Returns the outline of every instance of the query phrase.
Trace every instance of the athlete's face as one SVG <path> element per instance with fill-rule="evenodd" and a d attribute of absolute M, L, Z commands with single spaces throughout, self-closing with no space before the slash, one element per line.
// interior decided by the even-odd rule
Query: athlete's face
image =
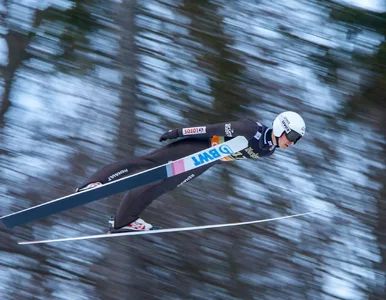
<path fill-rule="evenodd" d="M 286 135 L 287 134 L 282 134 L 282 136 L 278 139 L 279 147 L 284 150 L 288 148 L 289 147 L 295 143 L 289 141 Z"/>

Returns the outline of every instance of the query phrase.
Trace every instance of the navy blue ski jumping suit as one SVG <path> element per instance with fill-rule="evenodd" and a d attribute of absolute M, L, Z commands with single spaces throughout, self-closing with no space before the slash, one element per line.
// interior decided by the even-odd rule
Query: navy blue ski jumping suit
<path fill-rule="evenodd" d="M 241 159 L 257 158 L 271 155 L 275 152 L 276 147 L 272 140 L 272 129 L 262 124 L 251 119 L 241 120 L 203 126 L 173 129 L 163 134 L 159 140 L 162 141 L 169 139 L 182 138 L 167 145 L 144 156 L 122 160 L 105 166 L 98 171 L 87 180 L 81 187 L 84 187 L 93 182 L 107 183 L 120 178 L 176 160 L 238 136 L 245 136 L 248 140 L 248 147 L 241 151 L 222 160 L 229 161 Z M 144 209 L 155 199 L 161 195 L 176 188 L 186 182 L 196 178 L 214 165 L 223 161 L 216 161 L 187 172 L 128 191 L 125 195 L 115 215 L 115 228 L 120 228 L 136 220 Z"/>

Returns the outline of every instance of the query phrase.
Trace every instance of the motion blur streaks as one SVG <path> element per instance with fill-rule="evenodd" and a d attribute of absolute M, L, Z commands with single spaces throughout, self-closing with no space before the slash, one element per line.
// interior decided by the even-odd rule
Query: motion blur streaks
<path fill-rule="evenodd" d="M 386 275 L 385 111 L 386 79 L 386 6 L 380 1 L 318 1 L 273 0 L 198 1 L 176 0 L 117 1 L 109 0 L 0 1 L 0 215 L 5 215 L 70 193 L 97 169 L 116 160 L 149 152 L 160 146 L 158 137 L 169 128 L 208 124 L 250 117 L 270 126 L 275 116 L 284 110 L 298 111 L 307 123 L 307 134 L 298 144 L 269 158 L 225 163 L 154 201 L 142 216 L 147 221 L 165 228 L 247 221 L 321 210 L 318 214 L 256 225 L 150 236 L 140 236 L 36 246 L 18 246 L 16 241 L 67 237 L 105 233 L 108 217 L 114 213 L 122 194 L 10 230 L 3 228 L 0 233 L 0 298 L 5 300 L 32 299 L 283 299 L 384 299 Z"/>

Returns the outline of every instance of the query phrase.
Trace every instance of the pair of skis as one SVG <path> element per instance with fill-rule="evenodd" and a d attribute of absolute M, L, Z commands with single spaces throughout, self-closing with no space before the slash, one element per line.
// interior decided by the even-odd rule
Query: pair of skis
<path fill-rule="evenodd" d="M 224 143 L 209 148 L 172 162 L 141 172 L 126 177 L 94 188 L 66 196 L 26 209 L 5 216 L 0 218 L 4 225 L 9 228 L 22 225 L 80 205 L 82 205 L 122 192 L 183 173 L 226 157 L 242 150 L 248 146 L 248 142 L 245 137 L 239 136 Z M 128 232 L 109 234 L 104 234 L 80 237 L 49 240 L 20 242 L 18 243 L 23 245 L 30 244 L 59 242 L 77 240 L 105 238 L 132 235 L 156 234 L 169 232 L 186 231 L 251 224 L 270 221 L 309 214 L 314 212 L 307 213 L 271 219 L 246 222 L 189 227 L 179 228 L 164 229 L 149 231 Z"/>

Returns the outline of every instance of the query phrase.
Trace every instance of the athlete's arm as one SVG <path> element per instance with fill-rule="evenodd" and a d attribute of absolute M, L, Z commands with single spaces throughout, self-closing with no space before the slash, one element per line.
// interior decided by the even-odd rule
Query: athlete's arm
<path fill-rule="evenodd" d="M 204 126 L 190 127 L 182 128 L 178 128 L 172 129 L 165 133 L 160 137 L 160 141 L 182 137 L 201 137 L 224 136 L 230 137 L 243 136 L 247 138 L 247 139 L 251 139 L 256 133 L 258 129 L 257 123 L 249 119 L 220 123 Z"/>

